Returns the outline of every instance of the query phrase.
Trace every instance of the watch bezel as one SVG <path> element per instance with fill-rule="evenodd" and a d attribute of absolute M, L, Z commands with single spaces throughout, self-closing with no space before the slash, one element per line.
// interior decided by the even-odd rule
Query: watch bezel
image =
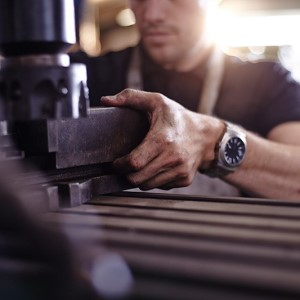
<path fill-rule="evenodd" d="M 228 122 L 224 121 L 225 127 L 224 133 L 217 144 L 215 148 L 215 158 L 212 163 L 210 167 L 205 169 L 201 169 L 200 172 L 214 178 L 217 177 L 221 178 L 233 172 L 244 162 L 247 150 L 247 142 L 246 133 L 238 126 Z M 227 163 L 224 156 L 226 146 L 231 139 L 236 137 L 240 138 L 244 145 L 244 151 L 242 159 L 237 164 L 231 165 Z"/>
<path fill-rule="evenodd" d="M 227 125 L 227 130 L 222 139 L 219 145 L 218 158 L 218 167 L 221 167 L 226 169 L 230 171 L 233 171 L 242 164 L 245 158 L 247 142 L 246 138 L 246 134 L 244 133 L 240 130 L 236 129 L 231 125 Z M 233 139 L 233 138 L 237 138 L 243 143 L 244 151 L 243 156 L 239 162 L 237 163 L 232 164 L 228 163 L 225 157 L 225 152 L 227 144 L 228 146 L 229 141 Z"/>

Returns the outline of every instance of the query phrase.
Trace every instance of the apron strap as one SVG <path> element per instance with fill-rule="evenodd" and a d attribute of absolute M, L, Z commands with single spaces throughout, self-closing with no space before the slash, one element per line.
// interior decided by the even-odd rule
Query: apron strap
<path fill-rule="evenodd" d="M 223 77 L 224 71 L 224 53 L 217 47 L 215 47 L 212 52 L 209 58 L 207 65 L 207 71 L 204 80 L 203 89 L 199 99 L 197 112 L 208 115 L 213 115 L 214 109 L 219 96 L 219 93 Z"/>
<path fill-rule="evenodd" d="M 205 78 L 202 92 L 199 98 L 198 107 L 198 112 L 203 114 L 212 115 L 219 95 L 219 92 L 222 81 L 224 70 L 224 54 L 218 47 L 214 47 L 207 64 L 207 70 Z M 143 90 L 143 85 L 141 73 L 141 64 L 139 48 L 135 46 L 132 56 L 127 76 L 127 87 L 139 90 Z"/>

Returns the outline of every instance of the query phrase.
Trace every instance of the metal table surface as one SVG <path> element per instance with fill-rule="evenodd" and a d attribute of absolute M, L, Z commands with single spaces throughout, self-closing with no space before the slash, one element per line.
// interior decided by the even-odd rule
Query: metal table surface
<path fill-rule="evenodd" d="M 62 224 L 70 236 L 94 251 L 110 251 L 118 254 L 126 261 L 133 275 L 134 283 L 130 296 L 135 299 L 279 299 L 300 299 L 300 203 L 272 200 L 232 198 L 212 198 L 176 195 L 124 192 L 118 194 L 101 196 L 80 206 L 63 209 L 45 215 L 46 222 Z"/>

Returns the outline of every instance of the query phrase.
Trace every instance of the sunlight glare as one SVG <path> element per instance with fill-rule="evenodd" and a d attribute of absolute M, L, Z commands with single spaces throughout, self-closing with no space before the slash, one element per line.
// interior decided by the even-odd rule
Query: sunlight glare
<path fill-rule="evenodd" d="M 216 41 L 222 48 L 235 47 L 264 46 L 271 46 L 292 45 L 299 44 L 299 39 L 294 29 L 300 28 L 300 14 L 288 15 L 283 14 L 281 15 L 254 15 L 244 16 L 218 10 L 210 22 L 211 33 L 214 36 Z"/>

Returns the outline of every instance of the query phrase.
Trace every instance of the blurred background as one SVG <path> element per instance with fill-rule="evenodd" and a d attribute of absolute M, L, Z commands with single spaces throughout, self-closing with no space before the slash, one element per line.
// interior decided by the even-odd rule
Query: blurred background
<path fill-rule="evenodd" d="M 215 36 L 216 42 L 220 44 L 224 52 L 237 55 L 241 57 L 253 60 L 263 58 L 269 58 L 279 60 L 290 70 L 295 78 L 300 81 L 300 40 L 299 36 L 300 24 L 300 0 L 221 0 L 219 8 L 211 18 L 212 25 L 212 33 Z M 134 17 L 127 4 L 127 0 L 74 0 L 77 13 L 78 34 L 78 43 L 84 51 L 93 56 L 110 51 L 118 50 L 137 43 L 138 39 L 138 35 L 135 28 L 135 22 Z"/>

